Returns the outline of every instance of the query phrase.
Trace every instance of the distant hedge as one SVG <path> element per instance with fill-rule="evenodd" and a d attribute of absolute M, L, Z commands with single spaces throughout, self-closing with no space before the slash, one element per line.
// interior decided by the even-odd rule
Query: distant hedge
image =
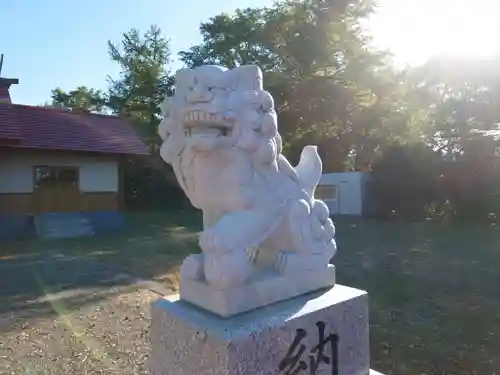
<path fill-rule="evenodd" d="M 372 167 L 372 185 L 371 197 L 375 200 L 377 209 L 375 216 L 387 218 L 416 219 L 438 217 L 471 221 L 498 221 L 500 216 L 500 161 L 495 148 L 487 138 L 476 138 L 470 140 L 474 147 L 466 148 L 456 155 L 450 156 L 421 144 L 406 146 L 395 146 L 385 151 Z"/>

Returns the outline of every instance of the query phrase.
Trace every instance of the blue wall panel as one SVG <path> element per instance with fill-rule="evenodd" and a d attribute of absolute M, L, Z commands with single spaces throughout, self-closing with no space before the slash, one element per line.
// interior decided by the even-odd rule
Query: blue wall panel
<path fill-rule="evenodd" d="M 97 212 L 89 212 L 85 214 L 89 219 L 94 230 L 96 234 L 102 233 L 106 233 L 119 230 L 123 228 L 125 224 L 125 218 L 123 214 L 119 212 L 115 211 L 99 211 Z"/>

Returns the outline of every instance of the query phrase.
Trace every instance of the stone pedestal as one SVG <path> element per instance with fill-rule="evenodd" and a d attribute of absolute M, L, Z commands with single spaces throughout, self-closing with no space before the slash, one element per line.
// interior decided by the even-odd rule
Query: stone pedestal
<path fill-rule="evenodd" d="M 368 296 L 366 292 L 337 284 L 333 288 L 300 296 L 228 318 L 222 318 L 178 299 L 178 296 L 156 301 L 152 304 L 152 320 L 151 327 L 152 351 L 149 363 L 152 375 L 276 375 L 280 374 L 355 375 L 366 375 L 370 374 L 369 363 Z"/>

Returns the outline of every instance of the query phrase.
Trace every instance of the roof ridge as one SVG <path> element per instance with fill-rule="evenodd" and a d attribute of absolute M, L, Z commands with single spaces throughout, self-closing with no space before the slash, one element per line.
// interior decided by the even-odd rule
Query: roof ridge
<path fill-rule="evenodd" d="M 17 107 L 21 107 L 25 108 L 34 109 L 51 112 L 62 113 L 77 115 L 91 116 L 109 118 L 115 118 L 123 120 L 128 121 L 127 119 L 118 115 L 87 112 L 81 112 L 68 110 L 63 108 L 51 107 L 40 106 L 15 103 L 10 103 L 0 102 L 0 105 Z"/>

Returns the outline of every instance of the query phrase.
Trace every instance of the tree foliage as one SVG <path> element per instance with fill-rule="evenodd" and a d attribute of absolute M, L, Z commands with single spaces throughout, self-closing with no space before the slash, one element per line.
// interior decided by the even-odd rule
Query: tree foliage
<path fill-rule="evenodd" d="M 243 64 L 257 64 L 263 69 L 266 88 L 274 97 L 287 156 L 296 162 L 303 146 L 309 143 L 318 144 L 326 172 L 357 170 L 373 170 L 374 194 L 385 216 L 418 217 L 434 214 L 462 217 L 491 217 L 495 215 L 499 176 L 497 127 L 500 122 L 500 75 L 497 70 L 499 59 L 491 63 L 437 58 L 420 67 L 396 70 L 388 53 L 374 48 L 362 24 L 372 14 L 375 4 L 370 0 L 290 0 L 277 2 L 271 7 L 238 9 L 234 13 L 216 15 L 200 25 L 201 43 L 179 53 L 180 60 L 189 68 L 205 64 L 219 64 L 230 68 Z M 121 72 L 118 77 L 108 79 L 108 90 L 101 91 L 85 87 L 66 92 L 59 89 L 53 90 L 50 105 L 60 105 L 84 112 L 112 113 L 129 119 L 153 152 L 146 164 L 129 164 L 131 181 L 140 182 L 130 188 L 136 196 L 151 194 L 152 189 L 138 186 L 145 181 L 158 181 L 152 171 L 167 175 L 172 184 L 175 180 L 157 153 L 159 141 L 156 131 L 160 118 L 159 103 L 174 91 L 175 85 L 170 69 L 171 57 L 168 40 L 156 25 L 143 33 L 135 29 L 124 33 L 120 42 L 107 42 L 110 59 L 119 65 Z"/>
<path fill-rule="evenodd" d="M 51 93 L 51 101 L 46 104 L 48 106 L 69 108 L 75 111 L 86 113 L 102 113 L 105 109 L 106 103 L 105 94 L 100 90 L 89 88 L 85 86 L 80 86 L 75 89 L 68 92 L 65 92 L 60 88 L 53 89 Z"/>
<path fill-rule="evenodd" d="M 394 102 L 384 99 L 399 88 L 395 74 L 386 64 L 387 54 L 369 47 L 370 39 L 362 32 L 361 21 L 371 13 L 374 5 L 369 1 L 331 1 L 310 0 L 281 2 L 271 8 L 239 10 L 232 16 L 224 14 L 214 17 L 199 27 L 204 42 L 181 54 L 181 58 L 187 66 L 193 67 L 203 63 L 218 63 L 231 67 L 252 62 L 264 68 L 266 87 L 275 98 L 280 118 L 280 128 L 286 143 L 286 151 L 291 159 L 296 160 L 303 144 L 312 142 L 317 143 L 324 160 L 326 171 L 339 171 L 345 169 L 350 159 L 355 161 L 351 168 L 366 168 L 381 143 L 400 134 L 393 135 L 394 130 L 405 133 L 405 129 L 390 128 L 386 121 L 379 127 L 373 126 L 373 121 L 382 113 L 387 117 Z"/>
<path fill-rule="evenodd" d="M 160 120 L 160 111 L 159 106 L 166 96 L 172 94 L 173 81 L 168 69 L 168 65 L 171 61 L 169 44 L 167 39 L 163 36 L 160 28 L 154 25 L 142 36 L 138 29 L 133 29 L 124 34 L 121 43 L 117 45 L 108 40 L 108 47 L 110 58 L 120 66 L 121 72 L 118 79 L 109 78 L 108 104 L 113 113 L 127 117 L 136 125 L 139 133 L 148 144 L 153 147 L 159 143 L 159 138 L 155 132 Z"/>

